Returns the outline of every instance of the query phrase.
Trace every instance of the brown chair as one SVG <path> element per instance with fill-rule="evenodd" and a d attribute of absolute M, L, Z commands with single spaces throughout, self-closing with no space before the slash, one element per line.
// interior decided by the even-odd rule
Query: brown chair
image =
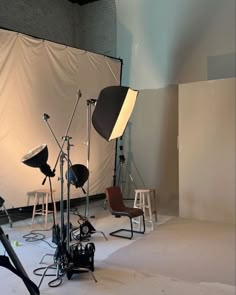
<path fill-rule="evenodd" d="M 133 233 L 137 233 L 144 234 L 145 232 L 145 224 L 144 213 L 142 209 L 138 208 L 128 207 L 124 205 L 122 194 L 120 187 L 116 186 L 112 187 L 109 187 L 105 189 L 105 190 L 108 206 L 110 210 L 111 214 L 117 217 L 125 216 L 129 217 L 130 221 L 130 229 L 121 229 L 111 232 L 109 235 L 123 238 L 132 239 L 133 235 Z M 143 223 L 143 230 L 137 231 L 133 229 L 133 226 L 132 219 L 136 217 L 142 217 Z M 126 236 L 118 234 L 116 234 L 123 231 L 128 232 L 130 232 L 130 236 Z"/>

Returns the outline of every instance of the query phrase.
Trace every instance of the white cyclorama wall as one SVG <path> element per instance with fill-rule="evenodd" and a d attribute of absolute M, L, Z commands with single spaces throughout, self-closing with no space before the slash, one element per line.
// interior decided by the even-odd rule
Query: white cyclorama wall
<path fill-rule="evenodd" d="M 141 90 L 137 98 L 136 103 L 125 133 L 123 137 L 123 148 L 126 159 L 124 167 L 124 171 L 122 176 L 125 196 L 130 198 L 134 197 L 134 188 L 156 188 L 158 204 L 163 208 L 169 208 L 173 207 L 178 208 L 178 153 L 177 146 L 178 124 L 178 86 L 171 86 L 155 90 L 151 89 L 147 90 Z M 157 211 L 160 212 L 160 206 Z"/>
<path fill-rule="evenodd" d="M 235 15 L 236 7 L 235 0 L 164 0 L 116 0 L 117 16 L 117 56 L 121 56 L 124 61 L 122 83 L 136 89 L 158 89 L 170 84 L 174 84 L 220 78 L 227 78 L 235 76 L 235 54 L 236 34 Z"/>
<path fill-rule="evenodd" d="M 14 32 L 4 30 L 0 30 L 0 48 L 1 52 L 0 61 L 0 122 L 1 126 L 0 135 L 0 161 L 1 165 L 0 176 L 0 195 L 5 199 L 7 208 L 26 206 L 27 200 L 26 192 L 37 189 L 49 187 L 48 181 L 42 187 L 44 176 L 39 169 L 29 167 L 21 163 L 21 158 L 30 150 L 43 143 L 48 144 L 49 154 L 48 164 L 53 168 L 59 153 L 59 149 L 52 135 L 43 118 L 44 112 L 50 116 L 48 122 L 60 143 L 62 143 L 62 138 L 65 134 L 78 97 L 78 90 L 82 93 L 68 135 L 72 137 L 70 155 L 73 164 L 87 164 L 87 100 L 92 98 L 96 99 L 103 88 L 108 86 L 120 84 L 120 78 L 121 64 L 120 60 L 115 59 L 78 49 L 34 38 Z M 112 184 L 113 179 L 115 151 L 115 142 L 108 143 L 98 135 L 92 127 L 91 132 L 90 179 L 90 195 L 102 193 L 105 187 Z M 56 170 L 56 176 L 52 178 L 53 186 L 56 191 L 57 201 L 60 195 L 59 164 Z M 81 189 L 71 188 L 71 198 L 84 195 Z M 68 168 L 64 164 L 64 174 Z"/>
<path fill-rule="evenodd" d="M 235 0 L 141 0 L 116 0 L 117 16 L 117 56 L 122 56 L 124 63 L 122 73 L 122 84 L 140 90 L 144 106 L 140 107 L 139 97 L 134 112 L 135 123 L 131 121 L 132 133 L 129 138 L 129 128 L 125 136 L 131 148 L 131 158 L 138 165 L 138 169 L 145 181 L 145 185 L 155 185 L 160 191 L 160 183 L 165 191 L 169 193 L 168 179 L 164 179 L 165 183 L 160 180 L 162 171 L 160 167 L 165 168 L 163 158 L 159 156 L 160 148 L 159 144 L 165 146 L 165 142 L 159 140 L 161 118 L 165 117 L 166 109 L 161 107 L 154 98 L 159 89 L 171 84 L 175 84 L 212 79 L 235 77 L 235 35 Z M 150 120 L 156 128 L 151 135 L 147 124 Z M 169 199 L 167 194 L 160 195 L 161 199 Z M 176 147 L 176 140 L 173 141 L 172 153 Z M 179 168 L 176 163 L 173 171 Z M 162 124 L 163 131 L 165 135 L 165 129 Z M 135 131 L 136 126 L 140 126 Z M 143 140 L 148 137 L 148 141 Z M 178 128 L 178 122 L 175 127 Z"/>
<path fill-rule="evenodd" d="M 179 194 L 180 216 L 205 220 L 235 223 L 235 126 L 235 92 L 236 78 L 217 80 L 184 84 L 179 85 Z"/>

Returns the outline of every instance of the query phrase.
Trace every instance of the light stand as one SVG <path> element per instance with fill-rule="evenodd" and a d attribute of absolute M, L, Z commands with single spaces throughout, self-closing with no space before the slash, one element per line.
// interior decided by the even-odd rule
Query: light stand
<path fill-rule="evenodd" d="M 61 146 L 48 122 L 49 116 L 50 115 L 44 114 L 43 118 L 46 123 L 58 146 L 60 151 L 55 165 L 53 171 L 50 170 L 51 174 L 55 175 L 55 170 L 58 162 L 60 159 L 60 177 L 59 179 L 61 184 L 60 191 L 61 191 L 60 202 L 61 220 L 60 227 L 57 225 L 53 227 L 53 241 L 58 245 L 54 257 L 54 264 L 44 268 L 44 273 L 40 276 L 42 276 L 39 287 L 48 270 L 52 268 L 56 270 L 56 279 L 49 282 L 49 286 L 54 287 L 58 286 L 62 283 L 62 278 L 66 273 L 69 280 L 74 272 L 79 272 L 81 267 L 83 272 L 86 271 L 91 273 L 90 265 L 88 267 L 78 263 L 79 262 L 72 257 L 78 258 L 75 254 L 77 247 L 70 247 L 70 237 L 71 239 L 70 230 L 70 185 L 73 184 L 77 187 L 82 187 L 87 180 L 89 175 L 88 170 L 84 165 L 72 165 L 70 159 L 70 147 L 72 146 L 70 143 L 71 138 L 68 134 L 81 94 L 79 90 L 78 96 L 66 133 L 62 138 L 64 143 Z M 23 163 L 33 167 L 39 167 L 42 172 L 49 167 L 46 163 L 48 154 L 45 148 L 46 144 L 33 151 L 33 153 L 29 152 L 23 159 Z M 64 217 L 64 163 L 67 162 L 67 171 L 66 175 L 67 181 L 67 198 L 66 202 L 67 206 L 67 223 L 65 226 Z M 67 153 L 64 154 L 63 147 L 66 142 L 67 144 Z M 89 255 L 93 255 L 95 251 L 90 251 Z M 36 271 L 35 275 L 40 275 Z M 43 164 L 40 162 L 43 158 Z M 48 178 L 48 174 L 44 173 Z M 91 267 L 93 270 L 93 265 Z M 92 274 L 95 281 L 96 280 Z"/>
<path fill-rule="evenodd" d="M 104 232 L 96 230 L 89 221 L 89 188 L 90 190 L 89 176 L 87 180 L 86 199 L 85 212 L 85 216 L 80 215 L 77 211 L 76 213 L 79 217 L 78 223 L 80 224 L 79 229 L 79 240 L 81 241 L 88 240 L 91 236 L 91 234 L 98 233 L 102 234 L 105 239 L 107 240 L 107 238 Z M 89 173 L 90 157 L 90 152 L 91 132 L 91 124 L 92 110 L 92 106 L 96 106 L 96 100 L 94 99 L 89 99 L 91 100 L 87 100 L 87 143 L 86 141 L 87 147 L 87 169 Z"/>
<path fill-rule="evenodd" d="M 60 158 L 60 174 L 61 190 L 60 207 L 61 215 L 60 234 L 60 238 L 58 242 L 58 248 L 55 255 L 55 261 L 57 268 L 57 272 L 56 279 L 50 283 L 53 283 L 59 280 L 59 285 L 61 282 L 61 277 L 65 274 L 70 273 L 69 278 L 73 272 L 73 261 L 71 261 L 71 256 L 72 256 L 70 244 L 70 233 L 71 229 L 70 224 L 70 186 L 72 182 L 77 187 L 82 187 L 88 178 L 89 174 L 87 169 L 82 165 L 72 165 L 70 158 L 70 147 L 72 146 L 70 143 L 71 137 L 68 136 L 68 134 L 79 100 L 81 96 L 81 92 L 79 90 L 78 96 L 65 136 L 63 136 L 63 143 L 61 147 L 55 136 L 53 131 L 48 122 L 49 115 L 46 118 L 46 122 L 48 127 L 56 141 L 59 147 L 60 151 L 58 158 Z M 66 204 L 67 221 L 66 226 L 64 220 L 64 166 L 65 160 L 67 163 L 67 175 L 66 173 L 67 181 L 67 195 Z M 67 148 L 66 146 L 67 153 L 64 153 L 63 150 L 64 143 L 67 143 Z M 75 172 L 81 172 L 83 175 L 79 175 Z M 81 178 L 78 176 L 81 176 L 82 180 L 77 178 Z"/>
<path fill-rule="evenodd" d="M 89 171 L 90 157 L 90 151 L 91 133 L 91 122 L 92 110 L 92 106 L 95 106 L 97 101 L 94 99 L 89 99 L 91 100 L 87 100 L 87 168 Z M 85 212 L 85 217 L 87 217 L 88 219 L 89 213 L 89 193 L 90 185 L 89 180 L 88 178 L 87 185 L 86 203 Z"/>
<path fill-rule="evenodd" d="M 13 224 L 13 223 L 9 214 L 8 213 L 8 212 L 4 204 L 5 200 L 0 196 L 0 209 L 2 207 L 6 215 L 7 215 L 8 221 L 10 225 L 11 228 Z"/>
<path fill-rule="evenodd" d="M 116 183 L 119 187 L 120 186 L 122 194 L 124 192 L 123 189 L 124 180 L 123 177 L 123 169 L 124 171 L 123 167 L 125 163 L 126 160 L 124 155 L 123 152 L 123 145 L 119 145 L 120 154 L 119 155 L 119 160 L 118 165 L 116 169 L 116 174 L 117 176 Z"/>
<path fill-rule="evenodd" d="M 117 164 L 115 175 L 118 177 L 115 177 L 116 182 L 115 182 L 121 189 L 121 191 L 124 195 L 124 185 L 126 181 L 124 179 L 124 167 L 126 160 L 125 155 L 124 157 L 123 146 L 123 138 L 121 135 L 120 140 L 119 149 L 120 151 L 119 155 L 119 159 L 118 166 Z M 126 171 L 129 177 L 135 188 L 136 188 L 133 177 L 130 172 L 126 166 Z M 125 199 L 128 200 L 130 199 Z"/>
<path fill-rule="evenodd" d="M 5 256 L 1 257 L 0 255 L 0 266 L 3 266 L 7 268 L 22 278 L 28 290 L 31 295 L 39 295 L 39 289 L 29 278 L 24 268 L 9 242 L 9 241 L 1 227 L 0 228 L 0 240 L 9 256 L 15 267 L 15 269 L 11 264 L 10 262 Z"/>

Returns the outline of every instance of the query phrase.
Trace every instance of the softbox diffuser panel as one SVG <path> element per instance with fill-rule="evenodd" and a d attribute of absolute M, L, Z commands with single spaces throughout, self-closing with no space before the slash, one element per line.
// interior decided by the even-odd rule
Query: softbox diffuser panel
<path fill-rule="evenodd" d="M 105 88 L 101 91 L 97 101 L 96 107 L 93 113 L 92 120 L 93 125 L 95 129 L 102 137 L 108 141 L 122 136 L 130 116 L 134 107 L 138 91 L 130 89 L 129 87 L 121 86 L 111 86 Z"/>

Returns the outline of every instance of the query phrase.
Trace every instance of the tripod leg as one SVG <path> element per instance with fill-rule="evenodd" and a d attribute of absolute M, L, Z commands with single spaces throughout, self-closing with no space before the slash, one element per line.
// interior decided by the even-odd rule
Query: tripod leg
<path fill-rule="evenodd" d="M 6 215 L 7 215 L 10 226 L 11 228 L 13 223 L 12 221 L 5 206 L 4 207 L 4 203 L 2 206 L 4 210 Z"/>
<path fill-rule="evenodd" d="M 116 185 L 118 185 L 119 187 L 120 183 L 120 172 L 121 174 L 120 167 L 120 162 L 117 168 L 116 175 Z"/>
<path fill-rule="evenodd" d="M 1 227 L 0 228 L 0 241 L 1 241 L 9 256 L 18 272 L 19 272 L 27 278 L 29 278 L 21 263 L 19 259 L 15 253 L 9 241 L 3 231 Z M 32 287 L 28 285 L 28 286 L 26 285 L 27 288 L 31 295 L 35 295 L 40 294 L 36 292 Z"/>
<path fill-rule="evenodd" d="M 123 191 L 124 180 L 123 177 L 123 162 L 120 161 L 118 168 L 118 174 L 117 185 L 120 186 L 121 190 L 122 193 Z"/>

